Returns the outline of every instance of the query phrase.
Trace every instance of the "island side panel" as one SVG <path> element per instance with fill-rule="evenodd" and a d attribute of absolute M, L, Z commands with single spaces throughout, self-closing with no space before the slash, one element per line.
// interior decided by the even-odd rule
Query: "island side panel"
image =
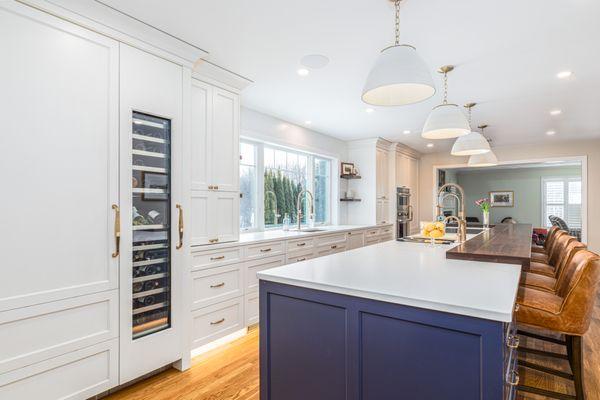
<path fill-rule="evenodd" d="M 383 398 L 399 398 L 426 399 L 435 398 L 468 400 L 472 399 L 499 400 L 504 398 L 504 323 L 497 322 L 342 295 L 270 282 L 260 281 L 260 324 L 261 400 L 292 400 L 309 398 L 313 400 L 379 400 Z"/>

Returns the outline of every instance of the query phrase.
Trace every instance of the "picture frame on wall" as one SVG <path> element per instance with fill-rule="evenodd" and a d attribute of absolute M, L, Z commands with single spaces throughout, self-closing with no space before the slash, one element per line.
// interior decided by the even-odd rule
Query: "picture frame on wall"
<path fill-rule="evenodd" d="M 342 162 L 341 165 L 341 174 L 344 175 L 354 175 L 355 173 L 355 168 L 353 163 Z"/>
<path fill-rule="evenodd" d="M 514 207 L 514 191 L 491 191 L 489 194 L 490 203 L 491 207 Z"/>

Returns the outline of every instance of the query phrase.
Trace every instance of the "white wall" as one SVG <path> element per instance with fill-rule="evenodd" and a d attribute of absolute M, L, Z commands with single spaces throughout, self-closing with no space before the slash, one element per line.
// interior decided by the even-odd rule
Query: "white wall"
<path fill-rule="evenodd" d="M 600 251 L 600 225 L 596 222 L 600 221 L 600 208 L 594 205 L 594 201 L 600 197 L 600 140 L 569 141 L 513 146 L 495 147 L 494 150 L 500 161 L 516 161 L 547 158 L 559 158 L 564 157 L 587 156 L 587 171 L 581 171 L 587 173 L 587 199 L 588 203 L 587 226 L 587 239 L 589 247 L 592 251 Z M 433 193 L 434 187 L 433 166 L 455 165 L 460 164 L 466 165 L 467 157 L 453 157 L 448 152 L 423 155 L 421 159 L 420 190 L 421 218 L 425 220 L 433 218 Z"/>
<path fill-rule="evenodd" d="M 340 204 L 340 183 L 339 174 L 340 161 L 345 160 L 347 156 L 347 144 L 343 141 L 271 116 L 243 107 L 241 111 L 241 135 L 244 137 L 312 153 L 332 158 L 332 224 L 345 224 L 346 204 Z"/>

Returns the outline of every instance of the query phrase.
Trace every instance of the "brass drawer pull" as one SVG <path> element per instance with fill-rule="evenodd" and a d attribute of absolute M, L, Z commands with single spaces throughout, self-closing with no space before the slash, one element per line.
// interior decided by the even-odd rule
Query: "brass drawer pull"
<path fill-rule="evenodd" d="M 178 228 L 179 238 L 179 242 L 176 246 L 176 249 L 181 249 L 183 246 L 184 227 L 183 216 L 183 210 L 181 205 L 176 203 L 176 207 L 179 211 Z"/>
<path fill-rule="evenodd" d="M 511 349 L 516 349 L 518 348 L 520 343 L 520 339 L 516 336 L 510 335 L 507 338 L 506 343 L 507 347 Z"/>
<path fill-rule="evenodd" d="M 506 383 L 511 386 L 516 386 L 519 384 L 520 378 L 518 371 L 514 370 L 512 371 L 512 375 L 513 379 L 509 381 L 507 376 L 507 381 Z"/>
<path fill-rule="evenodd" d="M 220 318 L 222 319 L 215 321 L 209 323 L 212 325 L 217 325 L 223 323 L 225 320 L 225 318 Z"/>
<path fill-rule="evenodd" d="M 273 249 L 270 248 L 266 248 L 268 249 L 260 249 L 260 252 L 264 253 L 269 252 Z"/>
<path fill-rule="evenodd" d="M 337 249 L 338 246 L 337 245 L 333 245 L 332 244 L 331 249 Z"/>
<path fill-rule="evenodd" d="M 301 257 L 303 258 L 299 258 L 295 261 L 299 262 L 307 260 L 306 259 L 306 257 Z"/>
<path fill-rule="evenodd" d="M 216 243 L 220 240 L 217 238 L 213 239 L 209 239 L 209 241 L 208 239 L 209 243 Z"/>
<path fill-rule="evenodd" d="M 300 247 L 304 246 L 307 244 L 303 242 L 304 243 L 297 243 L 297 246 Z"/>
<path fill-rule="evenodd" d="M 211 257 L 210 260 L 213 261 L 221 260 L 225 259 L 225 256 L 219 256 L 217 257 Z"/>
<path fill-rule="evenodd" d="M 120 227 L 120 209 L 118 205 L 114 204 L 113 204 L 111 209 L 115 210 L 114 234 L 115 240 L 115 252 L 112 253 L 112 257 L 115 258 L 119 256 L 120 252 L 120 234 L 121 236 Z"/>
<path fill-rule="evenodd" d="M 221 283 L 213 285 L 210 285 L 210 288 L 219 288 L 225 286 L 225 284 L 226 283 L 222 282 Z"/>

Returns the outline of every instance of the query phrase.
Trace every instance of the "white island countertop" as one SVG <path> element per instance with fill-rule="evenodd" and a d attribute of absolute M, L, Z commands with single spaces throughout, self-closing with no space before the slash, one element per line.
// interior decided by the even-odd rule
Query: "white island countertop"
<path fill-rule="evenodd" d="M 445 245 L 432 246 L 428 244 L 391 241 L 258 272 L 258 279 L 301 287 L 439 311 L 502 322 L 511 322 L 522 267 L 516 265 L 446 259 L 445 252 L 453 246 Z"/>

